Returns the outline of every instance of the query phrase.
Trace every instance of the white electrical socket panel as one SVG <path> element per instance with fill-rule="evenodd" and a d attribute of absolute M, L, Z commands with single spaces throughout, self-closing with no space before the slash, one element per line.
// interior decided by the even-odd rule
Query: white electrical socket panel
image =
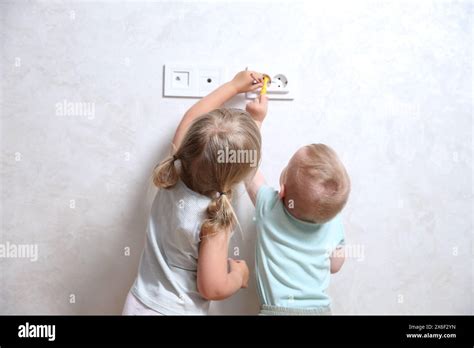
<path fill-rule="evenodd" d="M 234 74 L 246 68 L 242 67 L 233 67 L 233 69 L 228 69 L 220 65 L 210 66 L 198 65 L 186 63 L 177 63 L 175 64 L 165 64 L 164 69 L 164 90 L 163 95 L 166 97 L 180 97 L 199 98 L 205 96 L 225 82 L 233 78 Z M 269 99 L 290 100 L 294 99 L 296 83 L 293 79 L 294 74 L 286 69 L 271 67 L 254 67 L 248 64 L 248 70 L 256 71 L 268 74 L 271 78 L 271 82 L 267 85 L 267 95 Z M 246 99 L 254 99 L 259 95 L 260 89 L 255 92 L 246 92 Z M 232 70 L 232 77 L 227 73 Z"/>
<path fill-rule="evenodd" d="M 164 96 L 171 97 L 186 97 L 197 98 L 204 97 L 226 81 L 226 69 L 221 66 L 204 66 L 182 63 L 184 64 L 166 64 L 164 67 Z"/>
<path fill-rule="evenodd" d="M 293 79 L 294 74 L 287 69 L 272 67 L 255 67 L 249 65 L 248 69 L 254 71 L 261 72 L 270 75 L 271 81 L 267 86 L 267 93 L 268 99 L 285 100 L 293 100 L 296 93 L 295 88 L 296 85 Z M 259 94 L 259 90 L 255 92 L 246 92 L 246 99 L 252 99 L 256 98 Z"/>

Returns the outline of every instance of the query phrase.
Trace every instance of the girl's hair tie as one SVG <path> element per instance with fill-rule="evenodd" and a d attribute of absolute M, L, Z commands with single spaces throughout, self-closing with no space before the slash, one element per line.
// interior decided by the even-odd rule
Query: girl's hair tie
<path fill-rule="evenodd" d="M 177 160 L 179 158 L 175 155 L 173 155 L 172 158 L 173 158 L 173 162 Z"/>

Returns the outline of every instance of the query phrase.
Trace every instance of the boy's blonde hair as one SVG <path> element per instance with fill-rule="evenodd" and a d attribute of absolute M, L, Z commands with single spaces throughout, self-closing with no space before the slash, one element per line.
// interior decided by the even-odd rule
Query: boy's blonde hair
<path fill-rule="evenodd" d="M 312 144 L 305 147 L 303 152 L 297 158 L 294 164 L 288 168 L 286 188 L 286 196 L 290 199 L 294 199 L 294 208 L 297 212 L 298 217 L 304 220 L 319 223 L 327 222 L 337 215 L 343 208 L 347 201 L 350 190 L 350 180 L 348 175 L 344 166 L 333 149 L 326 145 L 322 144 Z"/>
<path fill-rule="evenodd" d="M 219 154 L 223 151 L 253 151 L 256 155 L 256 164 L 260 163 L 261 145 L 261 138 L 259 129 L 249 114 L 245 110 L 220 108 L 203 115 L 194 121 L 189 128 L 181 144 L 174 154 L 170 156 L 156 166 L 154 170 L 153 181 L 157 187 L 167 189 L 173 187 L 180 179 L 192 190 L 212 199 L 207 209 L 207 217 L 202 226 L 202 236 L 221 230 L 228 230 L 233 228 L 237 221 L 231 202 L 232 194 L 234 186 L 242 181 L 258 167 L 249 163 L 230 163 L 226 161 L 219 160 Z M 179 169 L 175 163 L 177 159 L 180 164 Z"/>

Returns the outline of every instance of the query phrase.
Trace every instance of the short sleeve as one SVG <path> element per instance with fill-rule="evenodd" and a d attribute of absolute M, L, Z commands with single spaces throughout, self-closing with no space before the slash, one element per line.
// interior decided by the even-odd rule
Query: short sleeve
<path fill-rule="evenodd" d="M 279 193 L 271 187 L 267 186 L 268 185 L 262 184 L 257 193 L 256 202 L 256 221 L 261 220 L 273 205 Z"/>

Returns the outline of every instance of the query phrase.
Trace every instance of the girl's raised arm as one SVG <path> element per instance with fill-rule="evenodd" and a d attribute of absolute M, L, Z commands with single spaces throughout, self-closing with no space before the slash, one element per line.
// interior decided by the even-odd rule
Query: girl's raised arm
<path fill-rule="evenodd" d="M 190 125 L 195 119 L 204 114 L 222 106 L 226 102 L 237 94 L 255 90 L 263 86 L 263 75 L 256 72 L 246 70 L 240 72 L 230 81 L 222 85 L 208 95 L 197 102 L 186 112 L 177 128 L 173 141 L 174 148 L 177 149 L 180 145 Z M 253 80 L 255 76 L 257 80 Z M 253 81 L 257 81 L 254 85 Z"/>

